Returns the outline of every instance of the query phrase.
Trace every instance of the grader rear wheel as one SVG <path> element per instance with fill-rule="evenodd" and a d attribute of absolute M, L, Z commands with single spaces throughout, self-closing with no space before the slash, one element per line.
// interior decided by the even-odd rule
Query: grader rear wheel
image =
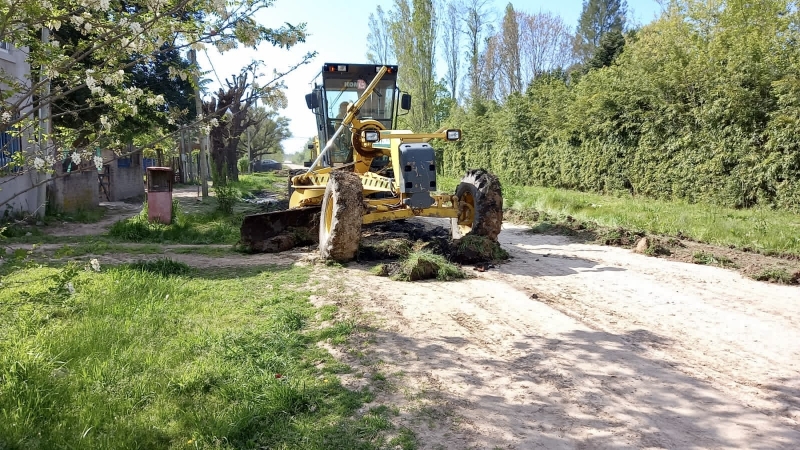
<path fill-rule="evenodd" d="M 451 220 L 452 237 L 456 239 L 469 235 L 484 236 L 496 241 L 501 229 L 503 216 L 502 209 L 503 201 L 500 183 L 496 176 L 482 169 L 475 169 L 467 172 L 456 189 L 456 196 L 459 201 L 459 217 Z"/>
<path fill-rule="evenodd" d="M 359 176 L 353 173 L 340 171 L 330 172 L 330 177 L 323 197 L 319 231 L 319 251 L 323 258 L 339 261 L 347 261 L 353 259 L 358 249 L 361 233 L 362 218 L 364 210 L 363 201 L 362 184 Z"/>

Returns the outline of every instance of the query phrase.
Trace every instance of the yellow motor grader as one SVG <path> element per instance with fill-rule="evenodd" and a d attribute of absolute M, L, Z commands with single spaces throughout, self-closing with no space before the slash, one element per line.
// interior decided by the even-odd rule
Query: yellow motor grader
<path fill-rule="evenodd" d="M 419 133 L 394 129 L 398 115 L 411 109 L 411 96 L 397 89 L 398 66 L 359 64 L 329 64 L 324 65 L 312 93 L 306 95 L 306 104 L 316 114 L 318 130 L 313 153 L 316 157 L 302 172 L 289 177 L 289 209 L 246 216 L 241 228 L 241 243 L 249 251 L 258 252 L 282 250 L 287 237 L 298 230 L 318 235 L 320 256 L 339 261 L 353 260 L 358 250 L 362 225 L 418 217 L 450 218 L 454 238 L 475 234 L 496 240 L 502 223 L 502 199 L 500 185 L 495 176 L 482 169 L 468 171 L 453 195 L 437 193 L 435 152 L 430 142 L 435 139 L 455 141 L 462 137 L 459 129 L 442 129 L 433 133 Z"/>

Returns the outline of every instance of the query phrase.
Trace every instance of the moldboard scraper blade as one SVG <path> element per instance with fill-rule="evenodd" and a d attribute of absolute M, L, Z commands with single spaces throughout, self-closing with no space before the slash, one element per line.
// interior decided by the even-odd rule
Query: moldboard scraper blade
<path fill-rule="evenodd" d="M 320 206 L 312 206 L 272 212 L 249 215 L 244 218 L 241 228 L 241 243 L 248 252 L 262 252 L 272 253 L 287 250 L 297 245 L 316 240 L 318 238 Z"/>

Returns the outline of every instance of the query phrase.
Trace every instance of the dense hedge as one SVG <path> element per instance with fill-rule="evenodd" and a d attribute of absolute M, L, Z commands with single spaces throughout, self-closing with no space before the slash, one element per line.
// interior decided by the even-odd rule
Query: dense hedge
<path fill-rule="evenodd" d="M 501 104 L 474 103 L 466 110 L 454 111 L 448 122 L 464 129 L 464 139 L 444 149 L 441 165 L 446 176 L 460 176 L 467 168 L 484 167 L 494 171 L 505 183 L 542 185 L 609 193 L 622 191 L 659 198 L 678 198 L 737 207 L 763 205 L 800 211 L 800 15 L 788 0 L 728 0 L 721 9 L 702 1 L 679 1 L 663 16 L 628 39 L 625 49 L 614 65 L 571 79 L 554 74 L 537 77 L 525 94 L 509 97 Z"/>

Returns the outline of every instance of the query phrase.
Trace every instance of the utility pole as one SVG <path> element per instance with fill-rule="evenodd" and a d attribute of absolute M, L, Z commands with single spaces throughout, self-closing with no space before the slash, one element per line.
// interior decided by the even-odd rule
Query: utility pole
<path fill-rule="evenodd" d="M 202 198 L 208 198 L 208 178 L 207 155 L 207 146 L 208 138 L 206 134 L 202 132 L 202 126 L 198 129 L 200 145 L 199 159 L 200 171 L 200 179 L 202 191 Z M 202 101 L 200 95 L 199 79 L 196 71 L 194 72 L 193 79 L 195 86 L 195 95 L 196 111 L 199 117 L 202 113 Z M 197 64 L 196 51 L 191 49 L 189 53 L 192 65 L 199 69 Z"/>
<path fill-rule="evenodd" d="M 248 144 L 248 173 L 252 173 L 253 162 L 252 161 L 251 140 L 251 132 L 249 127 L 247 128 Z"/>
<path fill-rule="evenodd" d="M 38 112 L 39 116 L 39 137 L 38 135 L 39 151 L 46 157 L 51 150 L 49 143 L 51 118 L 50 117 L 50 97 L 51 87 L 49 78 L 49 74 L 46 74 L 43 67 L 40 76 L 43 78 L 48 78 L 44 87 L 44 91 L 39 100 L 40 103 Z M 37 203 L 36 216 L 40 219 L 44 218 L 46 210 L 46 189 L 47 183 L 43 183 L 37 187 Z M 49 42 L 50 32 L 49 28 L 43 27 L 41 31 L 41 38 L 42 44 L 46 47 Z M 37 182 L 42 182 L 50 177 L 49 173 L 37 172 Z"/>

